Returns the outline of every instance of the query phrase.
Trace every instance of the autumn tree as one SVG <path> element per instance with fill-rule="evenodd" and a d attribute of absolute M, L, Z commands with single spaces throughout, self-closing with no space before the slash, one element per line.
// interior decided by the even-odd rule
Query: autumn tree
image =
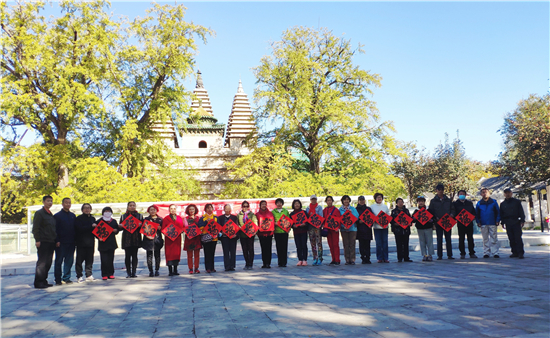
<path fill-rule="evenodd" d="M 271 55 L 263 57 L 254 71 L 259 86 L 254 93 L 257 106 L 256 118 L 259 124 L 274 126 L 260 135 L 263 139 L 296 150 L 308 158 L 308 172 L 320 174 L 324 157 L 340 145 L 355 149 L 358 139 L 367 139 L 374 143 L 387 132 L 388 123 L 380 122 L 375 103 L 368 98 L 374 87 L 380 86 L 381 77 L 361 68 L 354 63 L 354 56 L 364 53 L 360 46 L 353 47 L 351 41 L 335 36 L 328 29 L 316 29 L 301 27 L 294 27 L 284 32 L 280 41 L 271 44 Z"/>
<path fill-rule="evenodd" d="M 498 164 L 501 175 L 510 177 L 515 184 L 521 184 L 527 187 L 540 182 L 550 185 L 550 93 L 542 96 L 530 95 L 526 100 L 521 100 L 515 110 L 507 114 L 504 119 L 504 123 L 499 130 L 504 139 L 504 151 L 500 153 Z"/>

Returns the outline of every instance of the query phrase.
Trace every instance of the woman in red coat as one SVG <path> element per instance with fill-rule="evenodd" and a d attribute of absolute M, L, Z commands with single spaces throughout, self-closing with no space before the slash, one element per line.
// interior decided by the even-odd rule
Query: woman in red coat
<path fill-rule="evenodd" d="M 169 210 L 170 214 L 163 219 L 162 226 L 163 230 L 173 224 L 180 233 L 175 240 L 171 240 L 169 237 L 165 236 L 165 249 L 166 263 L 168 267 L 169 271 L 169 276 L 179 275 L 177 268 L 180 261 L 182 248 L 182 239 L 181 232 L 183 232 L 185 221 L 181 217 L 177 215 L 177 207 L 174 205 L 170 205 Z"/>
<path fill-rule="evenodd" d="M 200 249 L 202 248 L 200 235 L 190 239 L 185 234 L 184 245 L 184 249 L 187 253 L 187 259 L 189 271 L 190 274 L 196 273 L 196 274 L 200 273 L 199 266 Z M 199 221 L 199 217 L 197 215 L 198 208 L 194 204 L 190 204 L 186 209 L 185 212 L 187 215 L 186 219 L 187 223 L 187 226 L 191 226 L 193 223 L 198 225 Z M 194 266 L 194 272 L 193 269 L 193 264 Z"/>

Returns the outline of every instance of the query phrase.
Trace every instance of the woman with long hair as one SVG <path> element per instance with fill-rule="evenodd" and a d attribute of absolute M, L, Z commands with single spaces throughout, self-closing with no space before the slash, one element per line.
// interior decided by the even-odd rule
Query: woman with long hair
<path fill-rule="evenodd" d="M 204 209 L 205 213 L 199 219 L 199 228 L 201 229 L 202 233 L 200 237 L 204 251 L 204 261 L 205 269 L 207 273 L 216 273 L 214 260 L 215 256 L 215 251 L 218 239 L 218 236 L 212 237 L 207 231 L 206 225 L 211 219 L 217 222 L 217 218 L 213 212 L 213 205 L 209 203 L 206 204 Z"/>
<path fill-rule="evenodd" d="M 142 237 L 140 232 L 141 224 L 143 220 L 143 216 L 136 211 L 136 202 L 130 201 L 127 205 L 127 209 L 125 213 L 121 215 L 120 222 L 121 223 L 129 217 L 132 216 L 140 221 L 139 227 L 132 233 L 125 229 L 119 223 L 119 228 L 123 230 L 121 245 L 125 252 L 125 261 L 127 276 L 126 278 L 136 278 L 136 271 L 138 263 L 138 250 L 142 244 Z"/>
<path fill-rule="evenodd" d="M 254 253 L 254 236 L 248 237 L 243 231 L 239 231 L 240 241 L 245 261 L 245 265 L 244 270 L 249 270 L 253 269 Z M 256 216 L 250 209 L 250 205 L 248 201 L 243 201 L 241 205 L 241 210 L 238 215 L 239 226 L 243 226 L 249 219 L 257 225 L 257 220 Z"/>
<path fill-rule="evenodd" d="M 160 260 L 160 251 L 164 244 L 162 237 L 161 231 L 162 223 L 162 218 L 158 214 L 159 209 L 156 205 L 152 205 L 148 207 L 147 211 L 150 215 L 144 218 L 146 220 L 159 224 L 159 226 L 154 236 L 148 237 L 143 235 L 142 247 L 146 252 L 147 261 L 147 265 L 149 270 L 149 277 L 159 276 Z M 153 255 L 155 260 L 155 272 L 153 272 Z"/>

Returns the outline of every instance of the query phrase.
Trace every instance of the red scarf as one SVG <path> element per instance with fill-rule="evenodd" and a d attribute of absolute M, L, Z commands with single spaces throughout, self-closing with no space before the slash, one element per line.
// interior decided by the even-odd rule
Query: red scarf
<path fill-rule="evenodd" d="M 314 204 L 313 203 L 309 205 L 309 215 L 313 215 L 312 214 L 316 213 L 316 209 L 318 205 L 318 203 Z"/>

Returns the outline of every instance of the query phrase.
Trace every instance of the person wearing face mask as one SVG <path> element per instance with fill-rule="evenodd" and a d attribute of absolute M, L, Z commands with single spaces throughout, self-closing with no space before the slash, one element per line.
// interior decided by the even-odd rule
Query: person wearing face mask
<path fill-rule="evenodd" d="M 113 232 L 103 241 L 100 240 L 98 243 L 98 251 L 100 252 L 101 268 L 102 280 L 115 279 L 114 272 L 114 263 L 115 251 L 118 247 L 115 235 L 118 233 L 118 224 L 116 220 L 112 218 L 113 212 L 110 207 L 105 207 L 102 211 L 102 217 L 95 223 L 91 226 L 96 227 L 98 222 L 103 221 L 109 226 L 113 228 Z"/>
<path fill-rule="evenodd" d="M 181 258 L 182 246 L 182 237 L 181 233 L 183 230 L 187 224 L 187 222 L 179 216 L 177 214 L 177 206 L 173 204 L 169 206 L 169 215 L 164 218 L 162 222 L 162 230 L 174 224 L 175 227 L 180 233 L 177 237 L 173 240 L 166 236 L 165 237 L 165 252 L 166 264 L 168 267 L 169 272 L 169 276 L 179 275 L 178 270 L 178 266 Z"/>
<path fill-rule="evenodd" d="M 340 265 L 340 259 L 339 236 L 339 230 L 327 229 L 327 240 L 331 254 L 332 261 L 328 264 L 332 266 L 336 265 Z M 333 206 L 334 200 L 332 196 L 328 196 L 325 198 L 325 202 L 327 205 L 323 210 L 323 217 L 326 219 L 331 216 L 337 217 L 341 216 L 340 212 L 337 208 Z"/>
<path fill-rule="evenodd" d="M 344 247 L 344 254 L 346 262 L 345 265 L 355 265 L 356 253 L 356 244 L 357 226 L 355 221 L 351 227 L 347 229 L 342 224 L 341 229 L 342 240 Z M 342 205 L 339 209 L 340 212 L 343 216 L 346 211 L 350 211 L 356 218 L 360 218 L 358 212 L 355 207 L 351 206 L 351 199 L 348 195 L 344 195 L 341 199 Z"/>
<path fill-rule="evenodd" d="M 374 230 L 375 239 L 376 245 L 376 251 L 377 259 L 378 263 L 389 263 L 388 238 L 388 228 L 384 228 L 379 224 L 375 222 L 373 226 Z M 381 211 L 390 216 L 389 208 L 383 203 L 384 198 L 383 194 L 379 193 L 374 194 L 375 203 L 371 204 L 370 207 L 374 215 L 377 216 Z"/>
<path fill-rule="evenodd" d="M 313 263 L 314 266 L 322 265 L 323 257 L 323 250 L 322 243 L 321 228 L 316 228 L 309 224 L 308 227 L 308 231 L 312 253 L 314 262 Z M 310 205 L 306 209 L 306 213 L 309 217 L 315 213 L 323 218 L 323 210 L 322 206 L 318 204 L 316 195 L 312 195 L 310 198 Z"/>
<path fill-rule="evenodd" d="M 159 224 L 159 226 L 155 235 L 151 237 L 143 236 L 142 244 L 142 248 L 146 250 L 147 264 L 150 274 L 149 277 L 159 276 L 160 261 L 161 259 L 160 251 L 164 244 L 162 237 L 161 229 L 162 225 L 162 218 L 158 216 L 158 207 L 155 205 L 151 205 L 153 206 L 148 207 L 147 211 L 150 215 L 143 220 L 150 221 Z M 153 255 L 155 260 L 155 272 L 153 272 Z"/>
<path fill-rule="evenodd" d="M 62 203 L 62 210 L 55 214 L 54 217 L 56 221 L 56 229 L 57 237 L 56 242 L 60 243 L 60 246 L 55 248 L 55 259 L 54 272 L 56 285 L 71 284 L 72 282 L 70 278 L 71 274 L 71 269 L 74 261 L 75 243 L 75 225 L 76 215 L 70 211 L 71 205 L 71 198 L 63 198 Z"/>
<path fill-rule="evenodd" d="M 272 250 L 272 243 L 273 235 L 274 231 L 261 231 L 259 230 L 257 234 L 260 242 L 262 259 L 263 263 L 262 268 L 271 268 Z M 271 219 L 274 223 L 274 218 L 273 214 L 267 207 L 267 201 L 263 200 L 260 203 L 260 209 L 256 216 L 258 220 L 258 227 L 266 219 Z"/>
<path fill-rule="evenodd" d="M 225 271 L 235 271 L 236 265 L 236 251 L 238 236 L 236 236 L 233 238 L 229 238 L 223 231 L 220 240 L 222 244 L 224 259 L 224 265 Z M 236 224 L 238 224 L 238 219 L 236 215 L 231 215 L 232 209 L 231 203 L 224 206 L 224 215 L 218 217 L 218 223 L 223 227 L 227 222 L 231 220 Z"/>
<path fill-rule="evenodd" d="M 241 229 L 238 233 L 240 237 L 240 241 L 244 259 L 245 259 L 245 265 L 244 270 L 253 270 L 254 252 L 254 236 L 248 237 Z M 239 212 L 238 217 L 239 222 L 238 225 L 242 227 L 249 219 L 257 225 L 257 218 L 255 214 L 250 210 L 250 205 L 247 201 L 243 201 L 241 205 L 242 210 Z"/>
<path fill-rule="evenodd" d="M 274 236 L 276 244 L 277 255 L 278 259 L 278 267 L 286 267 L 287 263 L 288 247 L 288 240 L 289 236 L 288 233 L 276 225 L 283 215 L 290 217 L 287 209 L 283 208 L 284 202 L 283 198 L 277 198 L 275 202 L 276 206 L 272 211 L 275 221 Z"/>
<path fill-rule="evenodd" d="M 76 244 L 76 258 L 75 269 L 77 280 L 80 283 L 87 281 L 93 281 L 94 279 L 92 272 L 93 266 L 95 246 L 95 238 L 92 232 L 93 230 L 93 225 L 96 220 L 91 214 L 92 206 L 85 202 L 81 207 L 82 215 L 77 216 L 75 222 Z M 85 262 L 85 278 L 83 275 L 82 263 Z"/>
<path fill-rule="evenodd" d="M 459 242 L 460 258 L 464 260 L 466 255 L 465 248 L 465 239 L 467 236 L 468 245 L 468 249 L 470 258 L 478 258 L 475 254 L 474 245 L 475 247 L 473 234 L 474 230 L 473 228 L 474 226 L 472 221 L 470 224 L 465 225 L 461 223 L 457 220 L 457 225 L 459 238 Z M 474 216 L 476 215 L 476 211 L 473 202 L 465 198 L 467 194 L 465 190 L 460 190 L 458 193 L 458 199 L 455 201 L 453 203 L 456 215 L 460 214 L 461 211 L 465 209 L 468 212 Z"/>
<path fill-rule="evenodd" d="M 132 233 L 131 233 L 119 225 L 119 229 L 123 230 L 121 245 L 125 252 L 125 263 L 127 274 L 127 278 L 137 278 L 136 273 L 138 262 L 138 250 L 142 244 L 142 236 L 140 231 L 141 225 Z M 121 215 L 120 222 L 121 223 L 127 218 L 131 215 L 140 221 L 140 225 L 143 220 L 143 216 L 136 211 L 136 203 L 132 201 L 127 203 L 127 209 L 125 213 Z"/>

